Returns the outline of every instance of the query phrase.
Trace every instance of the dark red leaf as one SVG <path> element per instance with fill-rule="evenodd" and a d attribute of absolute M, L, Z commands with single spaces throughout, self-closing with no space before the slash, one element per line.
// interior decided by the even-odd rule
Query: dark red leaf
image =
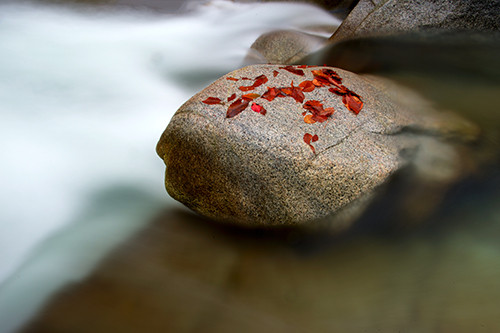
<path fill-rule="evenodd" d="M 226 118 L 231 118 L 237 115 L 243 111 L 244 110 L 245 110 L 249 103 L 249 101 L 241 98 L 239 98 L 228 107 Z"/>
<path fill-rule="evenodd" d="M 316 142 L 319 138 L 318 135 L 314 135 L 311 140 L 312 142 Z"/>
<path fill-rule="evenodd" d="M 299 87 L 293 87 L 293 84 L 292 87 L 292 91 L 290 96 L 296 100 L 294 101 L 301 103 L 303 102 L 305 97 L 303 92 L 302 91 Z"/>
<path fill-rule="evenodd" d="M 265 75 L 261 75 L 257 77 L 256 76 L 254 83 L 250 86 L 240 86 L 239 89 L 243 91 L 248 91 L 252 90 L 268 81 L 267 77 Z"/>
<path fill-rule="evenodd" d="M 304 71 L 300 69 L 295 68 L 294 66 L 288 65 L 289 66 L 280 67 L 278 68 L 286 70 L 294 74 L 302 76 L 304 75 Z"/>
<path fill-rule="evenodd" d="M 280 73 L 278 71 L 274 70 L 273 73 L 273 77 L 275 77 Z"/>
<path fill-rule="evenodd" d="M 279 94 L 279 90 L 273 87 L 274 88 L 268 88 L 268 89 L 261 97 L 269 101 L 275 100 L 273 99 Z"/>
<path fill-rule="evenodd" d="M 329 91 L 338 95 L 342 96 L 348 93 L 349 93 L 349 91 L 345 86 L 341 85 L 342 86 L 338 86 L 330 88 L 329 87 Z"/>
<path fill-rule="evenodd" d="M 221 100 L 219 98 L 213 97 L 209 97 L 203 101 L 202 102 L 206 104 L 221 104 Z"/>
<path fill-rule="evenodd" d="M 323 112 L 323 107 L 322 103 L 316 100 L 308 100 L 310 101 L 305 102 L 303 106 L 305 109 L 311 111 L 314 115 L 315 113 L 319 114 L 322 110 Z"/>
<path fill-rule="evenodd" d="M 227 98 L 228 102 L 234 100 L 236 98 L 236 94 L 234 93 L 229 97 Z"/>

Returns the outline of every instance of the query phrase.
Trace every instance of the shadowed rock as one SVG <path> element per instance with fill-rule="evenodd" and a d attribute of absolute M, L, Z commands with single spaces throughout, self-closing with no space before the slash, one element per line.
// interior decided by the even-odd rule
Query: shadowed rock
<path fill-rule="evenodd" d="M 413 93 L 384 80 L 371 77 L 364 77 L 339 69 L 334 69 L 342 79 L 342 84 L 347 90 L 360 97 L 363 107 L 357 115 L 346 107 L 342 97 L 330 91 L 331 86 L 323 86 L 304 92 L 304 101 L 299 101 L 289 96 L 277 97 L 270 101 L 261 97 L 271 88 L 287 87 L 292 89 L 305 81 L 315 79 L 312 71 L 325 69 L 320 67 L 304 68 L 294 67 L 292 71 L 303 71 L 304 75 L 295 74 L 279 66 L 267 65 L 256 65 L 240 69 L 224 76 L 190 99 L 177 111 L 158 143 L 157 152 L 166 163 L 166 188 L 171 196 L 203 215 L 220 221 L 246 225 L 291 225 L 298 224 L 321 225 L 327 224 L 334 229 L 340 230 L 350 225 L 363 209 L 377 188 L 386 182 L 393 173 L 418 157 L 432 156 L 439 159 L 439 154 L 426 154 L 427 148 L 446 145 L 442 138 L 471 139 L 478 133 L 476 127 L 450 113 L 435 112 L 432 106 Z M 308 101 L 319 101 L 325 108 L 334 108 L 334 112 L 324 121 L 311 122 L 304 107 Z M 229 106 L 246 93 L 257 93 L 257 97 L 240 113 L 227 118 Z M 460 160 L 458 154 L 449 153 L 443 160 L 449 170 L 444 178 L 458 177 Z M 249 86 L 262 74 L 269 80 L 249 91 L 241 91 L 238 87 Z M 264 115 L 251 108 L 253 102 L 268 111 Z M 206 104 L 208 97 L 221 99 L 220 104 Z M 306 140 L 306 134 L 317 135 L 317 140 Z M 436 174 L 435 179 L 443 178 Z"/>
<path fill-rule="evenodd" d="M 402 0 L 360 0 L 331 38 L 333 42 L 364 37 L 384 36 L 408 32 L 419 32 L 436 30 L 441 31 L 498 31 L 500 27 L 498 16 L 500 5 L 500 1 L 465 1 L 443 0 L 422 1 Z"/>

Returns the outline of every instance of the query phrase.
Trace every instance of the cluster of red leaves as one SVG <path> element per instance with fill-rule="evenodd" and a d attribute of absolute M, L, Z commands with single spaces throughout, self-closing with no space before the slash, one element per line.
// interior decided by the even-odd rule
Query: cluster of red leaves
<path fill-rule="evenodd" d="M 290 87 L 268 87 L 266 91 L 261 95 L 254 93 L 249 93 L 241 95 L 237 100 L 235 92 L 226 100 L 229 102 L 236 100 L 228 106 L 226 117 L 230 118 L 234 117 L 246 109 L 253 100 L 260 97 L 268 101 L 272 101 L 277 97 L 290 97 L 299 103 L 303 103 L 303 107 L 308 111 L 303 112 L 304 122 L 308 124 L 313 124 L 317 122 L 325 122 L 335 111 L 333 107 L 324 108 L 322 102 L 315 100 L 308 100 L 304 104 L 305 97 L 304 92 L 312 92 L 315 88 L 329 87 L 329 91 L 342 97 L 342 101 L 346 108 L 357 115 L 363 107 L 363 103 L 359 95 L 350 90 L 342 84 L 342 79 L 334 70 L 327 68 L 310 70 L 314 77 L 313 80 L 306 80 L 301 82 L 298 86 L 294 86 L 293 80 Z M 254 89 L 268 82 L 268 78 L 264 74 L 253 79 L 253 83 L 251 86 L 240 86 L 239 90 L 246 92 Z M 304 69 L 317 66 L 308 66 L 306 65 L 294 66 L 289 65 L 278 68 L 300 76 L 304 76 Z M 315 142 L 319 139 L 317 135 L 313 135 L 306 133 L 303 138 L 304 142 L 310 146 L 315 155 L 315 149 L 310 142 Z M 265 115 L 267 111 L 262 105 L 252 102 L 251 109 L 255 112 Z M 214 97 L 209 97 L 202 102 L 209 104 L 226 104 L 221 99 Z M 225 78 L 231 81 L 248 80 L 252 79 L 245 77 L 238 78 L 230 77 Z M 280 72 L 273 70 L 273 77 L 277 76 Z"/>
<path fill-rule="evenodd" d="M 333 107 L 328 108 L 324 108 L 321 102 L 314 100 L 310 100 L 303 104 L 303 107 L 312 113 L 304 116 L 304 122 L 311 124 L 318 122 L 323 122 L 327 120 L 335 111 Z"/>
<path fill-rule="evenodd" d="M 301 88 L 299 87 L 295 87 L 292 82 L 290 87 L 279 87 L 281 88 L 271 87 L 273 88 L 268 87 L 268 89 L 261 97 L 269 101 L 273 101 L 277 97 L 292 97 L 296 102 L 303 103 L 305 97 Z"/>

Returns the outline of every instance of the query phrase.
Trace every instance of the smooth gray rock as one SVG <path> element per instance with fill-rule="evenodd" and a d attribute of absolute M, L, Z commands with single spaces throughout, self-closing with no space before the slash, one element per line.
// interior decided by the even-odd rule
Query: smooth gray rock
<path fill-rule="evenodd" d="M 316 35 L 290 30 L 280 30 L 267 33 L 260 36 L 252 45 L 244 62 L 250 64 L 292 64 L 311 53 L 316 51 L 322 47 L 326 42 L 327 38 Z"/>
<path fill-rule="evenodd" d="M 363 210 L 378 187 L 386 182 L 394 172 L 411 162 L 415 156 L 427 156 L 419 147 L 423 137 L 444 144 L 443 138 L 474 138 L 477 134 L 477 128 L 466 121 L 451 114 L 437 112 L 417 95 L 387 81 L 372 77 L 364 77 L 339 69 L 334 69 L 342 78 L 345 86 L 360 96 L 365 105 L 357 116 L 348 110 L 340 97 L 323 87 L 304 93 L 305 101 L 316 100 L 336 110 L 328 121 L 311 124 L 305 122 L 303 104 L 290 97 L 276 98 L 271 102 L 259 97 L 254 101 L 268 110 L 265 115 L 252 111 L 250 107 L 232 118 L 225 118 L 228 106 L 227 98 L 233 94 L 242 95 L 238 87 L 253 82 L 245 80 L 233 81 L 227 78 L 254 78 L 264 74 L 270 80 L 252 91 L 260 95 L 270 87 L 298 86 L 302 81 L 313 79 L 312 68 L 303 69 L 305 76 L 299 76 L 274 65 L 254 65 L 237 70 L 219 79 L 186 102 L 176 113 L 158 143 L 157 152 L 166 164 L 166 189 L 171 196 L 201 214 L 216 220 L 244 225 L 267 226 L 304 224 L 327 226 L 337 230 L 345 229 Z M 459 169 L 459 159 L 444 162 L 448 164 L 448 177 L 456 177 L 455 169 Z M 319 137 L 313 144 L 315 153 L 303 139 L 306 132 Z M 219 97 L 225 104 L 208 105 L 203 102 L 209 97 Z M 279 73 L 275 78 L 274 71 Z"/>
<path fill-rule="evenodd" d="M 422 0 L 360 0 L 330 39 L 333 42 L 338 42 L 343 40 L 364 37 L 384 36 L 409 32 L 425 32 L 434 30 L 443 31 L 500 31 L 500 21 L 497 16 L 500 11 L 500 1 L 496 0 L 492 1 Z"/>

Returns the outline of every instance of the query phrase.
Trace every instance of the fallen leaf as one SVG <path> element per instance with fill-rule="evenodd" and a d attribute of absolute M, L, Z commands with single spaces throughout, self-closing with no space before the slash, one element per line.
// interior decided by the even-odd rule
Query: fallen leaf
<path fill-rule="evenodd" d="M 280 73 L 278 71 L 274 70 L 273 73 L 273 77 L 275 77 Z"/>
<path fill-rule="evenodd" d="M 266 76 L 265 75 L 261 75 L 257 77 L 256 76 L 255 81 L 253 85 L 255 87 L 257 87 L 267 82 L 268 82 L 268 80 Z"/>
<path fill-rule="evenodd" d="M 300 69 L 295 68 L 294 66 L 288 65 L 289 66 L 280 67 L 278 68 L 286 70 L 294 74 L 302 76 L 304 75 L 304 71 Z"/>
<path fill-rule="evenodd" d="M 226 118 L 231 118 L 237 115 L 243 111 L 244 110 L 245 110 L 249 103 L 249 101 L 242 98 L 239 98 L 228 107 Z"/>
<path fill-rule="evenodd" d="M 341 85 L 342 86 L 338 86 L 330 88 L 329 87 L 329 91 L 338 95 L 342 96 L 348 93 L 349 93 L 349 91 L 345 86 Z"/>
<path fill-rule="evenodd" d="M 228 102 L 234 100 L 236 98 L 236 94 L 234 93 L 229 97 L 227 98 Z"/>
<path fill-rule="evenodd" d="M 351 93 L 350 94 L 344 95 L 342 100 L 345 106 L 356 115 L 360 112 L 363 107 L 363 103 L 359 97 L 355 94 Z"/>
<path fill-rule="evenodd" d="M 208 97 L 208 98 L 201 102 L 203 102 L 203 103 L 212 105 L 213 104 L 221 104 L 221 100 L 219 98 L 213 97 Z"/>
<path fill-rule="evenodd" d="M 241 96 L 243 97 L 241 98 L 245 99 L 252 100 L 259 97 L 261 95 L 254 93 L 249 93 Z"/>
<path fill-rule="evenodd" d="M 253 103 L 251 107 L 252 110 L 259 113 L 263 115 L 265 115 L 267 111 L 266 110 L 265 108 L 260 105 L 256 103 Z"/>
<path fill-rule="evenodd" d="M 275 88 L 269 88 L 268 86 L 268 90 L 265 93 L 261 95 L 261 98 L 263 98 L 269 101 L 275 100 L 274 99 L 279 93 L 279 91 Z"/>
<path fill-rule="evenodd" d="M 303 102 L 305 98 L 304 94 L 301 89 L 302 88 L 297 87 L 293 87 L 293 84 L 292 86 L 292 91 L 290 96 L 295 99 L 296 102 L 301 103 Z"/>
<path fill-rule="evenodd" d="M 226 80 L 236 81 L 240 80 L 239 79 L 232 77 L 226 77 Z"/>
<path fill-rule="evenodd" d="M 313 138 L 313 136 L 311 134 L 307 133 L 306 132 L 303 138 L 304 142 L 309 145 L 312 150 L 314 154 L 316 154 L 315 152 L 315 148 L 311 145 L 311 141 Z"/>
<path fill-rule="evenodd" d="M 304 122 L 309 124 L 313 124 L 316 123 L 316 120 L 313 119 L 313 115 L 311 114 L 307 115 L 304 118 Z"/>
<path fill-rule="evenodd" d="M 313 142 L 319 141 L 317 140 L 319 139 L 318 135 L 314 135 L 311 140 Z"/>
<path fill-rule="evenodd" d="M 265 75 L 261 75 L 257 77 L 256 76 L 254 83 L 250 86 L 240 86 L 239 89 L 243 91 L 247 91 L 252 90 L 268 81 L 267 77 Z"/>
<path fill-rule="evenodd" d="M 309 92 L 313 91 L 316 87 L 313 83 L 312 81 L 307 80 L 300 83 L 299 86 L 301 88 L 303 92 Z"/>

